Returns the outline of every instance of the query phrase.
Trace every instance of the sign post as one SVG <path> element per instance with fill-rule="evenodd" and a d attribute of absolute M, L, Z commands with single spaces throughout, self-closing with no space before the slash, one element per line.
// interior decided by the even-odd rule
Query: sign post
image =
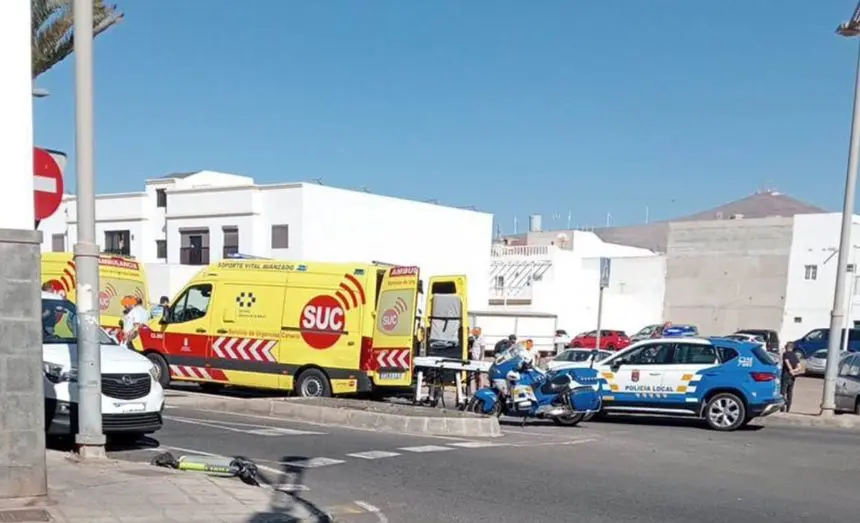
<path fill-rule="evenodd" d="M 603 304 L 604 290 L 608 287 L 610 282 L 611 262 L 611 258 L 601 257 L 600 260 L 600 277 L 597 316 L 596 345 L 596 349 L 600 349 L 602 320 Z"/>
<path fill-rule="evenodd" d="M 49 217 L 57 211 L 62 201 L 64 187 L 62 169 L 53 155 L 44 149 L 33 148 L 34 204 L 35 225 L 38 229 L 39 222 Z"/>

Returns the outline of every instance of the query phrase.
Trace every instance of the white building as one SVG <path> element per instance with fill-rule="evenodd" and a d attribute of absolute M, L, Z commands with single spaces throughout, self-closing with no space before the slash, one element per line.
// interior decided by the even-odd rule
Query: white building
<path fill-rule="evenodd" d="M 556 315 L 558 327 L 572 334 L 596 329 L 600 273 L 600 257 L 611 258 L 610 284 L 604 293 L 602 328 L 623 330 L 631 334 L 644 326 L 662 321 L 665 275 L 665 258 L 648 250 L 603 242 L 593 232 L 569 231 L 554 245 L 522 245 L 516 246 L 494 245 L 489 285 L 491 311 L 543 313 Z"/>
<path fill-rule="evenodd" d="M 308 183 L 257 185 L 251 177 L 208 171 L 200 171 L 147 180 L 142 192 L 98 195 L 96 199 L 96 237 L 105 252 L 134 256 L 148 264 L 153 295 L 172 294 L 196 271 L 195 267 L 217 261 L 233 253 L 290 260 L 382 262 L 420 266 L 424 275 L 466 274 L 470 282 L 470 303 L 482 308 L 486 304 L 493 215 L 476 211 L 402 199 Z M 66 195 L 62 209 L 39 226 L 44 234 L 43 250 L 69 251 L 76 240 L 77 219 L 75 197 Z M 168 266 L 170 270 L 159 270 L 158 264 Z M 186 268 L 172 269 L 181 264 Z"/>
<path fill-rule="evenodd" d="M 676 223 L 669 224 L 666 285 L 665 314 L 670 321 L 696 324 L 705 335 L 725 334 L 741 328 L 777 329 L 783 342 L 797 339 L 814 328 L 828 328 L 834 291 L 841 217 L 838 212 L 779 217 Z M 849 283 L 850 322 L 860 321 L 860 302 L 857 298 L 855 281 L 851 277 Z M 860 264 L 860 217 L 854 216 L 851 262 Z"/>

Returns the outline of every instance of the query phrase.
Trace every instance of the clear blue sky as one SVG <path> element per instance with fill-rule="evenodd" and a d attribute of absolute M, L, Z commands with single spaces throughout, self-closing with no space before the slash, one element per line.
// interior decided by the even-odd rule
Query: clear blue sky
<path fill-rule="evenodd" d="M 321 179 L 328 184 L 493 211 L 507 233 L 516 214 L 521 230 L 529 213 L 544 213 L 544 227 L 552 225 L 551 214 L 562 215 L 556 226 L 565 226 L 569 209 L 576 224 L 600 225 L 609 211 L 614 224 L 643 222 L 647 204 L 652 220 L 672 217 L 742 197 L 766 185 L 835 211 L 841 208 L 857 44 L 834 35 L 834 27 L 851 14 L 856 0 L 615 0 L 566 0 L 531 2 L 512 0 L 393 0 L 286 1 L 118 0 L 127 20 L 96 40 L 96 155 L 99 192 L 140 191 L 144 179 L 178 171 L 209 169 L 251 175 L 260 183 Z M 73 58 L 36 80 L 52 96 L 35 101 L 37 145 L 74 151 Z M 73 186 L 73 159 L 70 155 L 69 185 Z"/>

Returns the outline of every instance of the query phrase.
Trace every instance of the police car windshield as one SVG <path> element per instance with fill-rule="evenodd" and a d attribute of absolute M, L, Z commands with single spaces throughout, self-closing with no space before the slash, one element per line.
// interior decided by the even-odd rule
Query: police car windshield
<path fill-rule="evenodd" d="M 55 344 L 59 343 L 72 344 L 77 343 L 77 333 L 78 323 L 75 305 L 67 300 L 42 299 L 42 324 L 43 344 Z M 98 343 L 104 345 L 116 345 L 117 343 L 100 328 L 98 328 Z"/>

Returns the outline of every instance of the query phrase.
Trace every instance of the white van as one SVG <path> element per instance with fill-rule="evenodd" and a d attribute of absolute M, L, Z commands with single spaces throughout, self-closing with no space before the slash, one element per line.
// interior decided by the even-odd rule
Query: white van
<path fill-rule="evenodd" d="M 108 435 L 120 435 L 133 438 L 158 431 L 163 426 L 162 414 L 164 403 L 164 391 L 156 379 L 155 368 L 146 357 L 120 345 L 100 328 L 103 432 Z M 49 292 L 42 292 L 43 359 L 46 433 L 52 436 L 70 436 L 76 434 L 78 428 L 77 353 L 77 317 L 75 305 L 60 295 Z"/>

